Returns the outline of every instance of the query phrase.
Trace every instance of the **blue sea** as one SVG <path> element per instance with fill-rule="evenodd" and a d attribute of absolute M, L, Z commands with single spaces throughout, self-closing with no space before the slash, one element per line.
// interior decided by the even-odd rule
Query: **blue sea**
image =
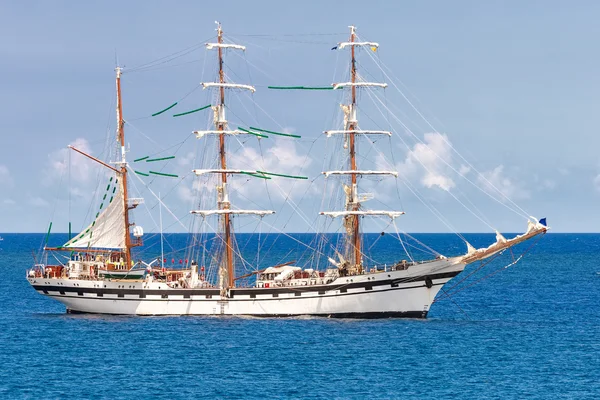
<path fill-rule="evenodd" d="M 512 260 L 510 253 L 477 271 L 454 290 L 455 294 L 434 304 L 427 319 L 344 320 L 315 318 L 273 319 L 202 317 L 143 317 L 76 315 L 66 314 L 62 305 L 33 291 L 24 276 L 33 259 L 31 250 L 39 249 L 44 234 L 4 234 L 0 246 L 0 269 L 2 273 L 0 327 L 0 398 L 87 399 L 145 398 L 152 399 L 207 398 L 227 399 L 256 398 L 359 399 L 513 398 L 544 399 L 569 398 L 600 398 L 600 234 L 546 234 L 518 264 L 505 268 Z M 263 248 L 260 262 L 269 266 L 286 257 L 307 256 L 294 240 L 280 235 L 278 239 L 261 237 L 271 243 Z M 448 256 L 464 252 L 464 245 L 455 235 L 421 234 L 413 236 Z M 397 241 L 375 235 L 370 238 L 372 250 L 391 262 L 400 255 Z M 465 234 L 472 245 L 481 246 L 494 242 L 494 235 Z M 186 235 L 169 235 L 169 248 L 185 248 Z M 255 248 L 257 237 L 240 235 L 240 248 Z M 157 257 L 156 238 L 149 238 L 148 256 Z M 515 250 L 515 257 L 529 249 L 528 243 Z M 174 252 L 168 258 L 186 258 Z M 463 277 L 458 276 L 448 286 L 458 283 Z M 470 265 L 467 274 L 478 268 Z"/>

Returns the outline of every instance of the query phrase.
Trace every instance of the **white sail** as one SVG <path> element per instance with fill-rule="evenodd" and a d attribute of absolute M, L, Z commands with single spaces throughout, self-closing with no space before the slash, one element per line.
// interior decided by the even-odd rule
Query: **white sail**
<path fill-rule="evenodd" d="M 112 200 L 104 210 L 100 213 L 96 219 L 79 234 L 62 247 L 69 248 L 100 248 L 121 249 L 125 248 L 125 228 L 123 210 L 123 197 L 122 193 L 119 189 L 114 195 Z"/>
<path fill-rule="evenodd" d="M 346 47 L 357 46 L 367 46 L 373 48 L 377 48 L 379 47 L 379 43 L 375 42 L 340 42 L 337 47 L 338 49 L 342 49 Z"/>
<path fill-rule="evenodd" d="M 240 50 L 245 51 L 246 47 L 241 45 L 232 44 L 216 43 L 206 43 L 206 47 L 209 51 L 210 50 L 217 48 L 228 48 Z"/>
<path fill-rule="evenodd" d="M 248 90 L 252 92 L 256 92 L 254 86 L 241 84 L 227 83 L 208 82 L 206 83 L 202 83 L 204 89 L 212 87 L 226 88 L 231 89 L 243 89 Z"/>
<path fill-rule="evenodd" d="M 257 215 L 261 216 L 273 214 L 276 212 L 269 210 L 240 210 L 222 209 L 219 210 L 192 210 L 190 213 L 204 216 L 215 215 L 233 214 L 244 215 Z"/>
<path fill-rule="evenodd" d="M 321 173 L 327 177 L 331 175 L 391 175 L 397 177 L 399 172 L 393 171 L 385 171 L 363 170 L 337 170 L 335 171 L 326 171 Z"/>
<path fill-rule="evenodd" d="M 333 83 L 332 86 L 334 90 L 339 88 L 350 87 L 354 86 L 355 87 L 377 87 L 386 88 L 387 84 L 386 83 L 364 82 L 345 82 L 343 83 Z"/>
<path fill-rule="evenodd" d="M 193 131 L 193 135 L 194 133 L 198 139 L 210 134 L 217 134 L 236 135 L 242 135 L 247 134 L 249 133 L 238 130 L 204 130 L 202 131 Z"/>
<path fill-rule="evenodd" d="M 330 216 L 330 217 L 334 218 L 342 216 L 354 215 L 359 216 L 387 216 L 393 219 L 400 216 L 405 214 L 405 212 L 397 211 L 384 211 L 376 210 L 356 211 L 351 210 L 347 211 L 340 211 L 324 212 L 320 212 L 320 215 Z"/>
<path fill-rule="evenodd" d="M 358 130 L 354 129 L 352 130 L 334 130 L 324 131 L 323 133 L 330 137 L 335 134 L 365 134 L 363 135 L 372 134 L 379 134 L 391 136 L 393 132 L 387 131 L 365 130 Z"/>
<path fill-rule="evenodd" d="M 237 174 L 259 174 L 259 172 L 255 171 L 240 170 L 234 169 L 193 169 L 195 170 L 191 170 L 198 176 L 210 173 L 216 173 Z"/>

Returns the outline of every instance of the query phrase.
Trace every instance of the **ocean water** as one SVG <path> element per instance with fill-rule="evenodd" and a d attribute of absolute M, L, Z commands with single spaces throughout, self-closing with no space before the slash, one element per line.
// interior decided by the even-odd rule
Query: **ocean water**
<path fill-rule="evenodd" d="M 396 398 L 544 398 L 600 398 L 600 234 L 548 234 L 527 252 L 519 264 L 503 269 L 511 260 L 510 255 L 484 267 L 459 286 L 465 288 L 449 298 L 435 303 L 427 320 L 343 320 L 316 318 L 277 319 L 178 317 L 144 317 L 77 315 L 66 314 L 63 305 L 36 293 L 25 280 L 25 271 L 32 262 L 31 250 L 39 248 L 43 234 L 2 234 L 4 241 L 0 242 L 0 270 L 3 276 L 0 295 L 0 398 L 78 398 L 101 399 L 128 398 L 227 398 L 391 399 Z M 447 255 L 455 255 L 464 249 L 459 239 L 452 235 L 424 234 L 414 236 Z M 294 247 L 300 259 L 304 253 L 288 237 L 278 238 L 269 245 L 260 262 L 276 263 Z M 393 261 L 398 245 L 372 235 L 373 249 Z M 485 245 L 494 241 L 493 236 L 470 234 L 466 238 L 475 245 Z M 185 235 L 173 235 L 167 239 L 172 247 L 185 246 Z M 156 256 L 156 239 L 150 239 L 148 255 Z M 252 248 L 256 237 L 239 238 Z M 184 258 L 185 254 L 169 254 L 169 258 Z M 530 247 L 522 244 L 515 256 Z"/>

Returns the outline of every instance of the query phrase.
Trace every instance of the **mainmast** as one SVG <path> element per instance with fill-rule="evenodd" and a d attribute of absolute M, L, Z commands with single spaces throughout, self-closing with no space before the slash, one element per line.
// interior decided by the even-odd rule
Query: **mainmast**
<path fill-rule="evenodd" d="M 121 67 L 116 67 L 116 80 L 117 102 L 116 110 L 117 122 L 117 139 L 120 143 L 121 149 L 121 160 L 116 163 L 120 168 L 120 180 L 123 197 L 123 219 L 125 227 L 124 232 L 124 246 L 125 264 L 127 269 L 131 269 L 131 248 L 132 246 L 129 226 L 134 225 L 129 222 L 129 210 L 136 206 L 130 207 L 128 200 L 127 177 L 127 168 L 125 142 L 124 129 L 124 123 L 122 110 L 121 87 Z"/>
<path fill-rule="evenodd" d="M 360 229 L 359 225 L 360 219 L 360 215 L 348 215 L 346 218 L 346 225 L 351 233 L 349 241 L 353 247 L 354 257 L 349 258 L 358 274 L 362 272 L 362 259 L 361 246 Z M 347 193 L 346 209 L 349 211 L 358 211 L 360 205 L 358 201 L 357 184 L 357 174 L 351 173 L 351 185 L 349 193 Z M 354 130 L 357 125 L 355 107 L 356 109 L 356 85 L 351 85 L 351 114 L 356 118 L 349 118 L 345 128 L 348 130 Z M 356 70 L 355 47 L 353 44 L 355 41 L 355 27 L 350 25 L 351 33 L 350 39 L 351 47 L 351 83 L 356 83 Z M 350 171 L 357 171 L 356 158 L 356 142 L 354 134 L 349 134 Z M 348 252 L 352 252 L 351 248 Z"/>
<path fill-rule="evenodd" d="M 336 49 L 342 49 L 350 46 L 351 54 L 351 71 L 350 82 L 332 84 L 334 89 L 350 87 L 351 91 L 350 105 L 341 105 L 344 115 L 344 130 L 333 130 L 324 132 L 328 137 L 337 134 L 343 134 L 348 148 L 349 156 L 349 169 L 341 171 L 326 171 L 322 173 L 327 177 L 334 175 L 350 175 L 350 186 L 344 185 L 344 191 L 346 196 L 345 211 L 339 211 L 321 212 L 321 214 L 333 217 L 343 216 L 347 235 L 343 258 L 341 258 L 338 267 L 345 269 L 349 274 L 359 274 L 363 272 L 362 244 L 360 233 L 360 218 L 364 216 L 387 216 L 391 218 L 395 218 L 404 213 L 397 211 L 385 211 L 361 210 L 360 197 L 358 191 L 358 177 L 364 175 L 387 175 L 398 176 L 396 171 L 383 171 L 359 170 L 357 166 L 357 135 L 379 135 L 383 134 L 391 136 L 391 131 L 361 130 L 358 125 L 357 114 L 357 99 L 356 92 L 358 87 L 384 87 L 388 86 L 383 83 L 364 82 L 359 80 L 356 67 L 355 47 L 365 46 L 375 49 L 380 45 L 374 42 L 358 42 L 354 26 L 350 26 L 350 37 L 348 42 L 339 43 Z"/>
<path fill-rule="evenodd" d="M 245 52 L 245 47 L 240 45 L 223 43 L 223 33 L 220 23 L 217 22 L 217 43 L 205 43 L 208 50 L 216 49 L 218 53 L 219 75 L 218 82 L 201 83 L 204 88 L 219 88 L 218 104 L 213 107 L 215 130 L 198 131 L 194 132 L 199 139 L 207 135 L 218 135 L 219 169 L 195 169 L 194 172 L 197 176 L 212 173 L 220 175 L 220 181 L 217 187 L 217 209 L 209 210 L 192 210 L 191 213 L 205 217 L 215 215 L 219 216 L 219 224 L 222 235 L 223 248 L 219 266 L 219 284 L 222 298 L 227 296 L 227 289 L 235 287 L 235 269 L 233 245 L 233 237 L 231 215 L 235 214 L 242 215 L 257 215 L 261 216 L 274 213 L 272 211 L 264 210 L 240 210 L 231 208 L 228 191 L 228 175 L 241 174 L 246 176 L 251 175 L 255 176 L 258 172 L 233 169 L 227 169 L 226 136 L 231 135 L 244 135 L 253 133 L 247 130 L 229 130 L 225 112 L 225 89 L 233 89 L 255 91 L 254 86 L 225 82 L 225 74 L 223 68 L 223 49 L 240 50 Z"/>
<path fill-rule="evenodd" d="M 230 213 L 225 213 L 220 216 L 224 236 L 225 252 L 224 250 L 220 276 L 223 281 L 227 280 L 227 287 L 232 287 L 235 285 L 234 274 L 233 251 L 231 233 Z M 218 117 L 215 121 L 216 128 L 219 132 L 219 143 L 220 165 L 221 169 L 225 171 L 227 168 L 227 164 L 225 142 L 225 133 L 227 122 L 225 118 L 225 89 L 222 85 L 219 90 L 220 91 L 219 102 L 217 112 Z M 220 197 L 218 200 L 219 209 L 224 210 L 230 210 L 230 205 L 227 190 L 227 173 L 223 172 L 221 174 L 221 186 L 218 192 Z M 217 30 L 217 35 L 219 67 L 219 84 L 225 84 L 223 65 L 223 52 L 221 46 L 223 42 L 221 26 L 219 22 Z"/>

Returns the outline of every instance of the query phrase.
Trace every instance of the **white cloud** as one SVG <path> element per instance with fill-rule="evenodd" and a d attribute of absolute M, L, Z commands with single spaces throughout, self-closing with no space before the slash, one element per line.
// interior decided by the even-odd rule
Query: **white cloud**
<path fill-rule="evenodd" d="M 542 188 L 544 189 L 551 190 L 555 188 L 556 188 L 557 184 L 554 180 L 548 179 L 544 179 L 542 182 Z"/>
<path fill-rule="evenodd" d="M 64 148 L 53 152 L 49 156 L 49 164 L 44 171 L 45 178 L 44 180 L 45 184 L 49 185 L 62 177 L 65 178 L 69 168 L 69 155 L 71 159 L 71 179 L 74 184 L 83 184 L 89 182 L 91 178 L 92 168 L 93 162 L 82 155 L 67 148 Z M 90 155 L 91 151 L 88 141 L 83 138 L 76 138 L 70 145 Z"/>
<path fill-rule="evenodd" d="M 13 205 L 17 203 L 13 200 L 9 198 L 3 200 L 3 204 L 8 205 Z"/>
<path fill-rule="evenodd" d="M 185 183 L 180 184 L 177 189 L 177 193 L 179 198 L 185 202 L 190 203 L 198 198 L 198 196 L 203 190 L 206 195 L 212 192 L 216 189 L 212 186 L 206 186 L 205 183 L 197 179 L 194 179 L 191 184 L 186 185 Z"/>
<path fill-rule="evenodd" d="M 13 182 L 9 169 L 5 166 L 4 165 L 0 165 L 0 184 L 5 184 L 9 186 L 12 186 Z"/>
<path fill-rule="evenodd" d="M 459 174 L 463 176 L 467 175 L 471 170 L 471 168 L 465 165 L 461 165 L 461 167 L 459 169 Z"/>
<path fill-rule="evenodd" d="M 600 174 L 594 178 L 593 182 L 596 190 L 600 192 Z"/>
<path fill-rule="evenodd" d="M 28 202 L 31 206 L 43 208 L 41 207 L 48 207 L 49 205 L 49 203 L 45 200 L 40 197 L 32 197 Z"/>
<path fill-rule="evenodd" d="M 194 152 L 188 152 L 187 154 L 182 157 L 179 157 L 177 161 L 178 165 L 180 166 L 184 166 L 186 167 L 192 165 L 193 159 L 194 161 L 195 156 Z"/>
<path fill-rule="evenodd" d="M 231 161 L 235 168 L 240 168 L 292 175 L 303 175 L 312 162 L 309 154 L 304 154 L 299 152 L 295 142 L 289 139 L 275 138 L 275 145 L 268 148 L 262 156 L 258 151 L 250 147 L 243 148 L 240 152 L 232 154 Z M 301 180 L 279 177 L 273 177 L 268 183 L 269 190 L 279 195 L 282 200 L 291 195 L 302 194 L 307 190 L 318 190 L 310 186 L 310 180 Z M 261 190 L 254 190 L 256 186 L 252 185 L 242 184 L 235 188 L 244 196 L 253 199 L 264 197 L 265 193 Z"/>
<path fill-rule="evenodd" d="M 403 172 L 409 176 L 414 175 L 419 176 L 419 180 L 423 186 L 430 188 L 435 187 L 448 191 L 456 186 L 452 176 L 454 172 L 449 165 L 452 165 L 452 151 L 450 143 L 446 135 L 435 132 L 435 133 L 425 133 L 423 143 L 417 143 L 413 147 L 407 154 L 405 161 L 396 169 Z M 467 173 L 469 169 L 463 165 L 460 172 Z"/>
<path fill-rule="evenodd" d="M 512 200 L 527 199 L 530 197 L 530 192 L 526 189 L 518 182 L 506 176 L 504 172 L 504 165 L 500 165 L 492 170 L 483 172 L 478 178 L 478 183 L 489 193 L 494 196 L 499 197 L 500 200 L 506 200 L 499 195 L 498 191 L 500 191 L 503 195 Z"/>

